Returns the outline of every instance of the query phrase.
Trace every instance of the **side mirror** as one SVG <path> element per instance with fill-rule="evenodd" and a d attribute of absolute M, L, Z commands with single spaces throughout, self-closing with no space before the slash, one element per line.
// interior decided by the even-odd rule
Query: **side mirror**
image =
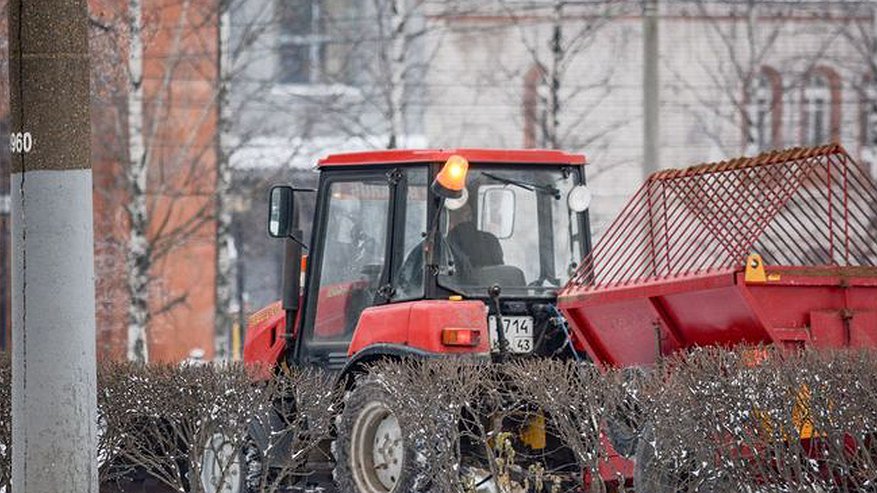
<path fill-rule="evenodd" d="M 269 204 L 269 212 L 268 231 L 270 237 L 277 238 L 287 238 L 292 234 L 294 211 L 294 191 L 292 187 L 286 186 L 275 186 L 270 189 Z"/>
<path fill-rule="evenodd" d="M 505 186 L 490 186 L 479 189 L 479 206 L 480 214 L 478 224 L 478 230 L 489 232 L 500 239 L 507 239 L 513 234 L 514 230 L 516 203 L 516 196 L 514 192 Z"/>

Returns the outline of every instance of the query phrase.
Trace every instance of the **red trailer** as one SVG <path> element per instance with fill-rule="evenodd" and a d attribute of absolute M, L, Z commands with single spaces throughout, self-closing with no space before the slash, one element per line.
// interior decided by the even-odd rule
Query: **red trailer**
<path fill-rule="evenodd" d="M 648 366 L 669 354 L 699 346 L 731 346 L 741 344 L 774 344 L 786 347 L 877 347 L 877 190 L 873 181 L 838 144 L 768 153 L 753 157 L 654 173 L 638 190 L 558 296 L 558 305 L 569 323 L 576 346 L 587 351 L 593 361 L 602 368 Z M 630 478 L 633 464 L 610 451 L 602 477 L 607 480 L 617 473 Z"/>
<path fill-rule="evenodd" d="M 598 365 L 609 367 L 647 365 L 673 352 L 697 346 L 774 343 L 789 346 L 840 347 L 877 347 L 877 189 L 869 176 L 838 144 L 766 153 L 755 157 L 658 172 L 649 177 L 602 237 L 559 296 L 558 305 L 570 323 L 576 339 Z"/>

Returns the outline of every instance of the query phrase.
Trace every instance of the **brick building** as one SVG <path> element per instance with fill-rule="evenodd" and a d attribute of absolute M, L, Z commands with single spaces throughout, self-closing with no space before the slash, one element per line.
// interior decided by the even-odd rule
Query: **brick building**
<path fill-rule="evenodd" d="M 208 358 L 213 354 L 215 295 L 215 225 L 213 213 L 217 155 L 218 81 L 218 6 L 214 0 L 174 1 L 144 0 L 142 6 L 144 146 L 148 157 L 146 192 L 149 221 L 147 236 L 152 253 L 150 261 L 148 352 L 151 361 L 177 361 L 188 356 L 192 350 L 202 350 Z M 94 102 L 92 115 L 95 186 L 95 216 L 98 335 L 98 354 L 103 357 L 122 358 L 126 356 L 128 307 L 125 255 L 129 235 L 126 208 L 130 203 L 130 179 L 124 174 L 129 153 L 127 128 L 129 76 L 126 66 L 128 41 L 126 30 L 127 2 L 96 0 L 90 2 L 94 27 L 92 40 Z"/>
<path fill-rule="evenodd" d="M 143 28 L 143 99 L 145 146 L 149 156 L 146 201 L 151 219 L 148 234 L 151 249 L 157 250 L 150 273 L 149 310 L 153 314 L 147 338 L 151 361 L 178 361 L 188 356 L 192 350 L 202 350 L 209 359 L 214 351 L 215 267 L 216 262 L 214 208 L 217 153 L 218 84 L 219 72 L 217 2 L 210 0 L 174 1 L 144 0 L 142 4 Z M 127 70 L 127 3 L 108 0 L 89 0 L 92 85 L 92 158 L 94 181 L 97 342 L 98 357 L 120 359 L 126 357 L 128 308 L 125 250 L 130 236 L 127 211 L 131 194 L 125 172 L 128 160 L 127 98 L 130 81 Z M 0 259 L 8 267 L 8 236 L 4 204 L 8 186 L 8 169 L 0 168 L 0 235 L 2 246 Z M 0 303 L 0 341 L 8 336 L 8 303 Z M 0 269 L 0 297 L 8 286 L 7 270 Z M 5 121 L 7 97 L 0 98 L 0 122 Z M 2 92 L 6 95 L 6 77 L 2 76 Z M 7 164 L 0 151 L 0 167 Z"/>

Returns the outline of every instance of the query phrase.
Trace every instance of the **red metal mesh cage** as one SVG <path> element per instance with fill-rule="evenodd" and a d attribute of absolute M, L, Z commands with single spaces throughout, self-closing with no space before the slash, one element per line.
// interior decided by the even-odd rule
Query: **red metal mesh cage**
<path fill-rule="evenodd" d="M 658 172 L 650 176 L 614 221 L 564 289 L 565 293 L 740 268 L 749 253 L 759 253 L 767 265 L 814 266 L 877 266 L 877 188 L 866 172 L 854 162 L 840 145 L 833 145 L 769 152 L 753 157 Z"/>

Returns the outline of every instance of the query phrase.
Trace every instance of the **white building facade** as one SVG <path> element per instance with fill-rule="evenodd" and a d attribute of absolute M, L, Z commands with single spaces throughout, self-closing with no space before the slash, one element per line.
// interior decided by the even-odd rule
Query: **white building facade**
<path fill-rule="evenodd" d="M 272 27 L 257 51 L 243 57 L 256 67 L 247 82 L 232 86 L 232 94 L 260 93 L 259 103 L 239 113 L 233 135 L 259 135 L 242 146 L 234 164 L 242 169 L 282 162 L 295 168 L 311 167 L 317 156 L 346 150 L 387 147 L 556 147 L 585 154 L 590 161 L 589 176 L 594 194 L 592 223 L 598 236 L 644 177 L 643 0 L 255 0 L 231 22 L 240 32 L 250 15 Z M 658 0 L 659 163 L 647 163 L 655 167 L 678 167 L 772 149 L 839 141 L 867 167 L 876 162 L 877 136 L 874 36 L 875 1 L 757 1 Z M 264 89 L 254 87 L 252 80 L 269 82 Z"/>
<path fill-rule="evenodd" d="M 659 5 L 659 130 L 660 158 L 657 167 L 678 167 L 785 147 L 840 142 L 866 166 L 872 166 L 876 142 L 871 47 L 876 4 L 869 2 L 740 2 L 662 1 Z M 643 179 L 643 19 L 641 2 L 521 2 L 491 7 L 471 14 L 432 17 L 430 21 L 444 25 L 437 54 L 430 66 L 425 112 L 426 137 L 433 146 L 475 146 L 528 147 L 544 145 L 545 118 L 551 119 L 551 64 L 555 61 L 553 36 L 559 24 L 564 57 L 558 79 L 557 146 L 586 154 L 593 165 L 589 172 L 595 197 L 592 209 L 595 229 L 601 231 Z M 563 7 L 559 23 L 555 10 L 560 3 Z"/>

